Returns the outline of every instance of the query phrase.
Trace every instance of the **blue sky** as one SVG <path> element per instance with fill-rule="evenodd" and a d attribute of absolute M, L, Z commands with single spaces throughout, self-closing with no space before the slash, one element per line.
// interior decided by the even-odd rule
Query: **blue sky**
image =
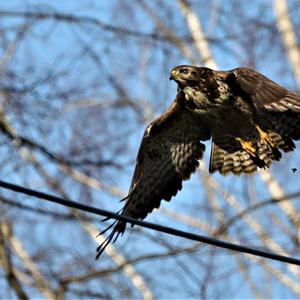
<path fill-rule="evenodd" d="M 17 106 L 10 106 L 10 117 L 18 129 L 60 154 L 69 155 L 75 149 L 92 147 L 92 151 L 80 152 L 88 158 L 113 157 L 125 165 L 123 169 L 106 169 L 97 171 L 87 168 L 83 170 L 107 184 L 115 185 L 124 192 L 128 190 L 133 170 L 135 157 L 144 129 L 149 121 L 133 112 L 131 108 L 113 109 L 106 107 L 120 98 L 106 74 L 111 72 L 123 86 L 126 93 L 138 107 L 144 108 L 147 102 L 153 111 L 153 117 L 157 116 L 169 106 L 176 92 L 176 84 L 168 81 L 169 71 L 172 67 L 188 62 L 175 47 L 161 41 L 151 41 L 113 34 L 90 24 L 71 25 L 63 22 L 43 21 L 34 24 L 9 65 L 9 69 L 19 74 L 16 85 L 25 86 L 46 75 L 50 69 L 58 73 L 69 70 L 55 82 L 55 87 L 49 84 L 39 85 L 34 94 L 16 100 Z M 292 89 L 296 89 L 292 71 L 283 52 L 279 35 L 275 40 L 269 37 L 269 31 L 259 28 L 256 34 L 254 21 L 258 14 L 262 23 L 272 24 L 274 18 L 270 1 L 253 1 L 247 10 L 243 8 L 246 4 L 241 2 L 242 10 L 246 13 L 245 22 L 240 22 L 236 11 L 232 10 L 232 1 L 213 1 L 209 3 L 204 1 L 191 1 L 209 37 L 222 40 L 210 45 L 220 69 L 231 69 L 241 65 L 251 65 L 271 78 Z M 200 284 L 206 280 L 203 265 L 212 261 L 213 272 L 207 295 L 232 298 L 252 297 L 253 293 L 239 270 L 235 254 L 219 249 L 211 256 L 211 247 L 203 246 L 192 256 L 184 254 L 168 259 L 148 261 L 137 264 L 136 268 L 147 278 L 157 298 L 198 297 Z M 23 214 L 15 229 L 30 253 L 34 254 L 49 247 L 51 251 L 46 257 L 59 272 L 61 266 L 74 263 L 74 256 L 67 251 L 76 245 L 75 256 L 85 257 L 87 265 L 93 259 L 95 244 L 75 222 L 57 222 L 45 217 L 18 211 L 11 214 Z M 118 26 L 144 33 L 159 33 L 151 19 L 138 4 L 128 1 L 85 1 L 13 1 L 0 3 L 0 10 L 57 12 L 95 18 L 108 25 Z M 212 213 L 202 175 L 195 174 L 190 181 L 184 183 L 184 189 L 169 203 L 163 201 L 162 206 L 214 225 L 218 223 Z M 55 166 L 42 156 L 37 155 L 50 175 L 62 182 L 71 199 L 116 211 L 122 207 L 117 198 L 96 189 L 86 189 L 61 173 Z M 184 240 L 150 232 L 146 230 L 134 232 L 128 231 L 116 244 L 131 260 L 137 255 L 166 251 L 166 247 L 159 245 L 148 238 L 148 233 L 174 247 L 179 246 L 185 247 L 193 243 Z M 258 176 L 224 177 L 214 173 L 213 178 L 219 181 L 224 190 L 235 195 L 244 208 L 254 202 L 269 198 L 270 194 Z M 281 246 L 291 249 L 290 240 L 272 218 L 278 217 L 291 231 L 295 230 L 278 207 L 269 207 L 253 213 L 253 218 L 263 226 Z M 291 167 L 299 166 L 299 153 L 288 154 L 271 168 L 273 174 L 285 188 L 286 193 L 299 190 L 299 175 L 291 173 Z M 241 260 L 250 265 L 249 272 L 258 288 L 267 281 L 272 295 L 286 298 L 295 296 L 292 291 L 267 274 L 259 265 L 241 256 Z M 146 1 L 177 34 L 184 36 L 190 34 L 174 1 L 164 1 L 161 10 L 155 1 Z M 29 165 L 15 172 L 7 165 L 2 177 L 35 188 L 55 193 Z M 267 246 L 241 221 L 228 231 L 231 237 L 253 246 Z M 190 227 L 163 215 L 156 209 L 146 220 L 199 233 L 199 229 Z M 212 190 L 220 203 L 226 217 L 236 215 L 234 209 L 224 202 L 221 195 Z M 47 205 L 22 197 L 17 197 L 21 200 L 34 206 L 42 206 L 53 210 L 67 212 L 56 205 Z M 86 42 L 101 59 L 97 62 L 85 53 L 81 55 Z M 22 23 L 21 18 L 0 18 L 0 24 L 7 26 Z M 92 99 L 97 104 L 92 107 L 82 107 L 77 104 L 86 99 Z M 212 5 L 218 5 L 221 10 L 216 22 L 213 16 Z M 290 275 L 283 263 L 269 262 L 274 268 L 282 269 Z M 108 259 L 99 262 L 98 269 L 114 264 Z M 125 280 L 123 274 L 114 274 L 111 281 Z M 249 47 L 253 38 L 260 40 L 253 51 Z M 27 227 L 23 227 L 23 220 L 32 222 L 30 235 Z M 204 161 L 208 164 L 210 149 L 208 142 Z M 60 96 L 70 90 L 76 91 L 69 97 Z M 98 286 L 98 278 L 87 285 L 93 287 Z M 43 260 L 40 265 L 43 270 L 50 268 Z M 6 36 L 12 40 L 15 35 L 12 29 Z M 51 93 L 56 89 L 62 91 L 61 95 Z M 240 38 L 225 38 L 230 33 Z M 100 231 L 105 224 L 95 223 Z M 101 287 L 111 289 L 113 285 L 105 286 L 105 280 Z M 7 77 L 3 78 L 0 84 L 6 84 Z M 32 297 L 39 295 L 32 289 Z M 76 108 L 67 111 L 70 105 Z M 120 296 L 117 290 L 113 296 Z M 232 17 L 232 25 L 227 19 Z M 292 202 L 298 208 L 297 201 Z"/>

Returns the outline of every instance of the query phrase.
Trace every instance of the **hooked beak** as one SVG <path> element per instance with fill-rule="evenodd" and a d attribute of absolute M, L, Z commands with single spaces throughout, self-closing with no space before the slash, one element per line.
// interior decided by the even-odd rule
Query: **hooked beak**
<path fill-rule="evenodd" d="M 176 75 L 178 75 L 178 71 L 176 70 L 172 70 L 170 75 L 169 80 L 176 80 Z"/>

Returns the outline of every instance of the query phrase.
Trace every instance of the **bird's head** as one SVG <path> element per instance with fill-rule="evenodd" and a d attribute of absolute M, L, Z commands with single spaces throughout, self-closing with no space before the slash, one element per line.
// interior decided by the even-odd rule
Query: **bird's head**
<path fill-rule="evenodd" d="M 180 88 L 184 88 L 186 86 L 193 86 L 205 84 L 206 81 L 209 76 L 213 75 L 213 70 L 209 69 L 210 68 L 192 66 L 186 65 L 181 65 L 172 69 L 170 75 L 170 80 L 173 80 L 177 83 Z"/>

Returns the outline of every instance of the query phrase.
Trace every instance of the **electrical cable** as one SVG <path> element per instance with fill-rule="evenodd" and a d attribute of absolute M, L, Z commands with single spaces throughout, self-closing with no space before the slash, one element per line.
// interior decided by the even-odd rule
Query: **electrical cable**
<path fill-rule="evenodd" d="M 300 266 L 300 259 L 295 258 L 278 254 L 245 246 L 239 245 L 216 239 L 201 235 L 195 234 L 172 228 L 144 221 L 139 220 L 105 210 L 98 208 L 86 205 L 66 199 L 27 188 L 6 182 L 0 181 L 0 187 L 19 193 L 45 200 L 69 207 L 88 212 L 90 213 L 124 221 L 132 224 L 137 225 L 157 231 L 163 232 L 172 235 L 185 238 L 192 240 L 197 241 L 218 247 L 235 251 L 249 254 L 270 259 Z"/>

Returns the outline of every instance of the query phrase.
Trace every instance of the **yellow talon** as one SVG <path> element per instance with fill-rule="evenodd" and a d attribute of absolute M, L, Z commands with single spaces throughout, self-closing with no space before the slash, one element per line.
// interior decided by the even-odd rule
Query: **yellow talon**
<path fill-rule="evenodd" d="M 275 146 L 271 138 L 268 134 L 269 133 L 264 132 L 257 124 L 256 126 L 257 130 L 260 136 L 260 140 L 264 143 L 274 148 L 275 148 Z"/>
<path fill-rule="evenodd" d="M 250 141 L 246 141 L 238 137 L 237 136 L 236 140 L 239 141 L 242 147 L 246 152 L 252 156 L 256 157 L 256 150 L 253 146 L 252 142 Z"/>

